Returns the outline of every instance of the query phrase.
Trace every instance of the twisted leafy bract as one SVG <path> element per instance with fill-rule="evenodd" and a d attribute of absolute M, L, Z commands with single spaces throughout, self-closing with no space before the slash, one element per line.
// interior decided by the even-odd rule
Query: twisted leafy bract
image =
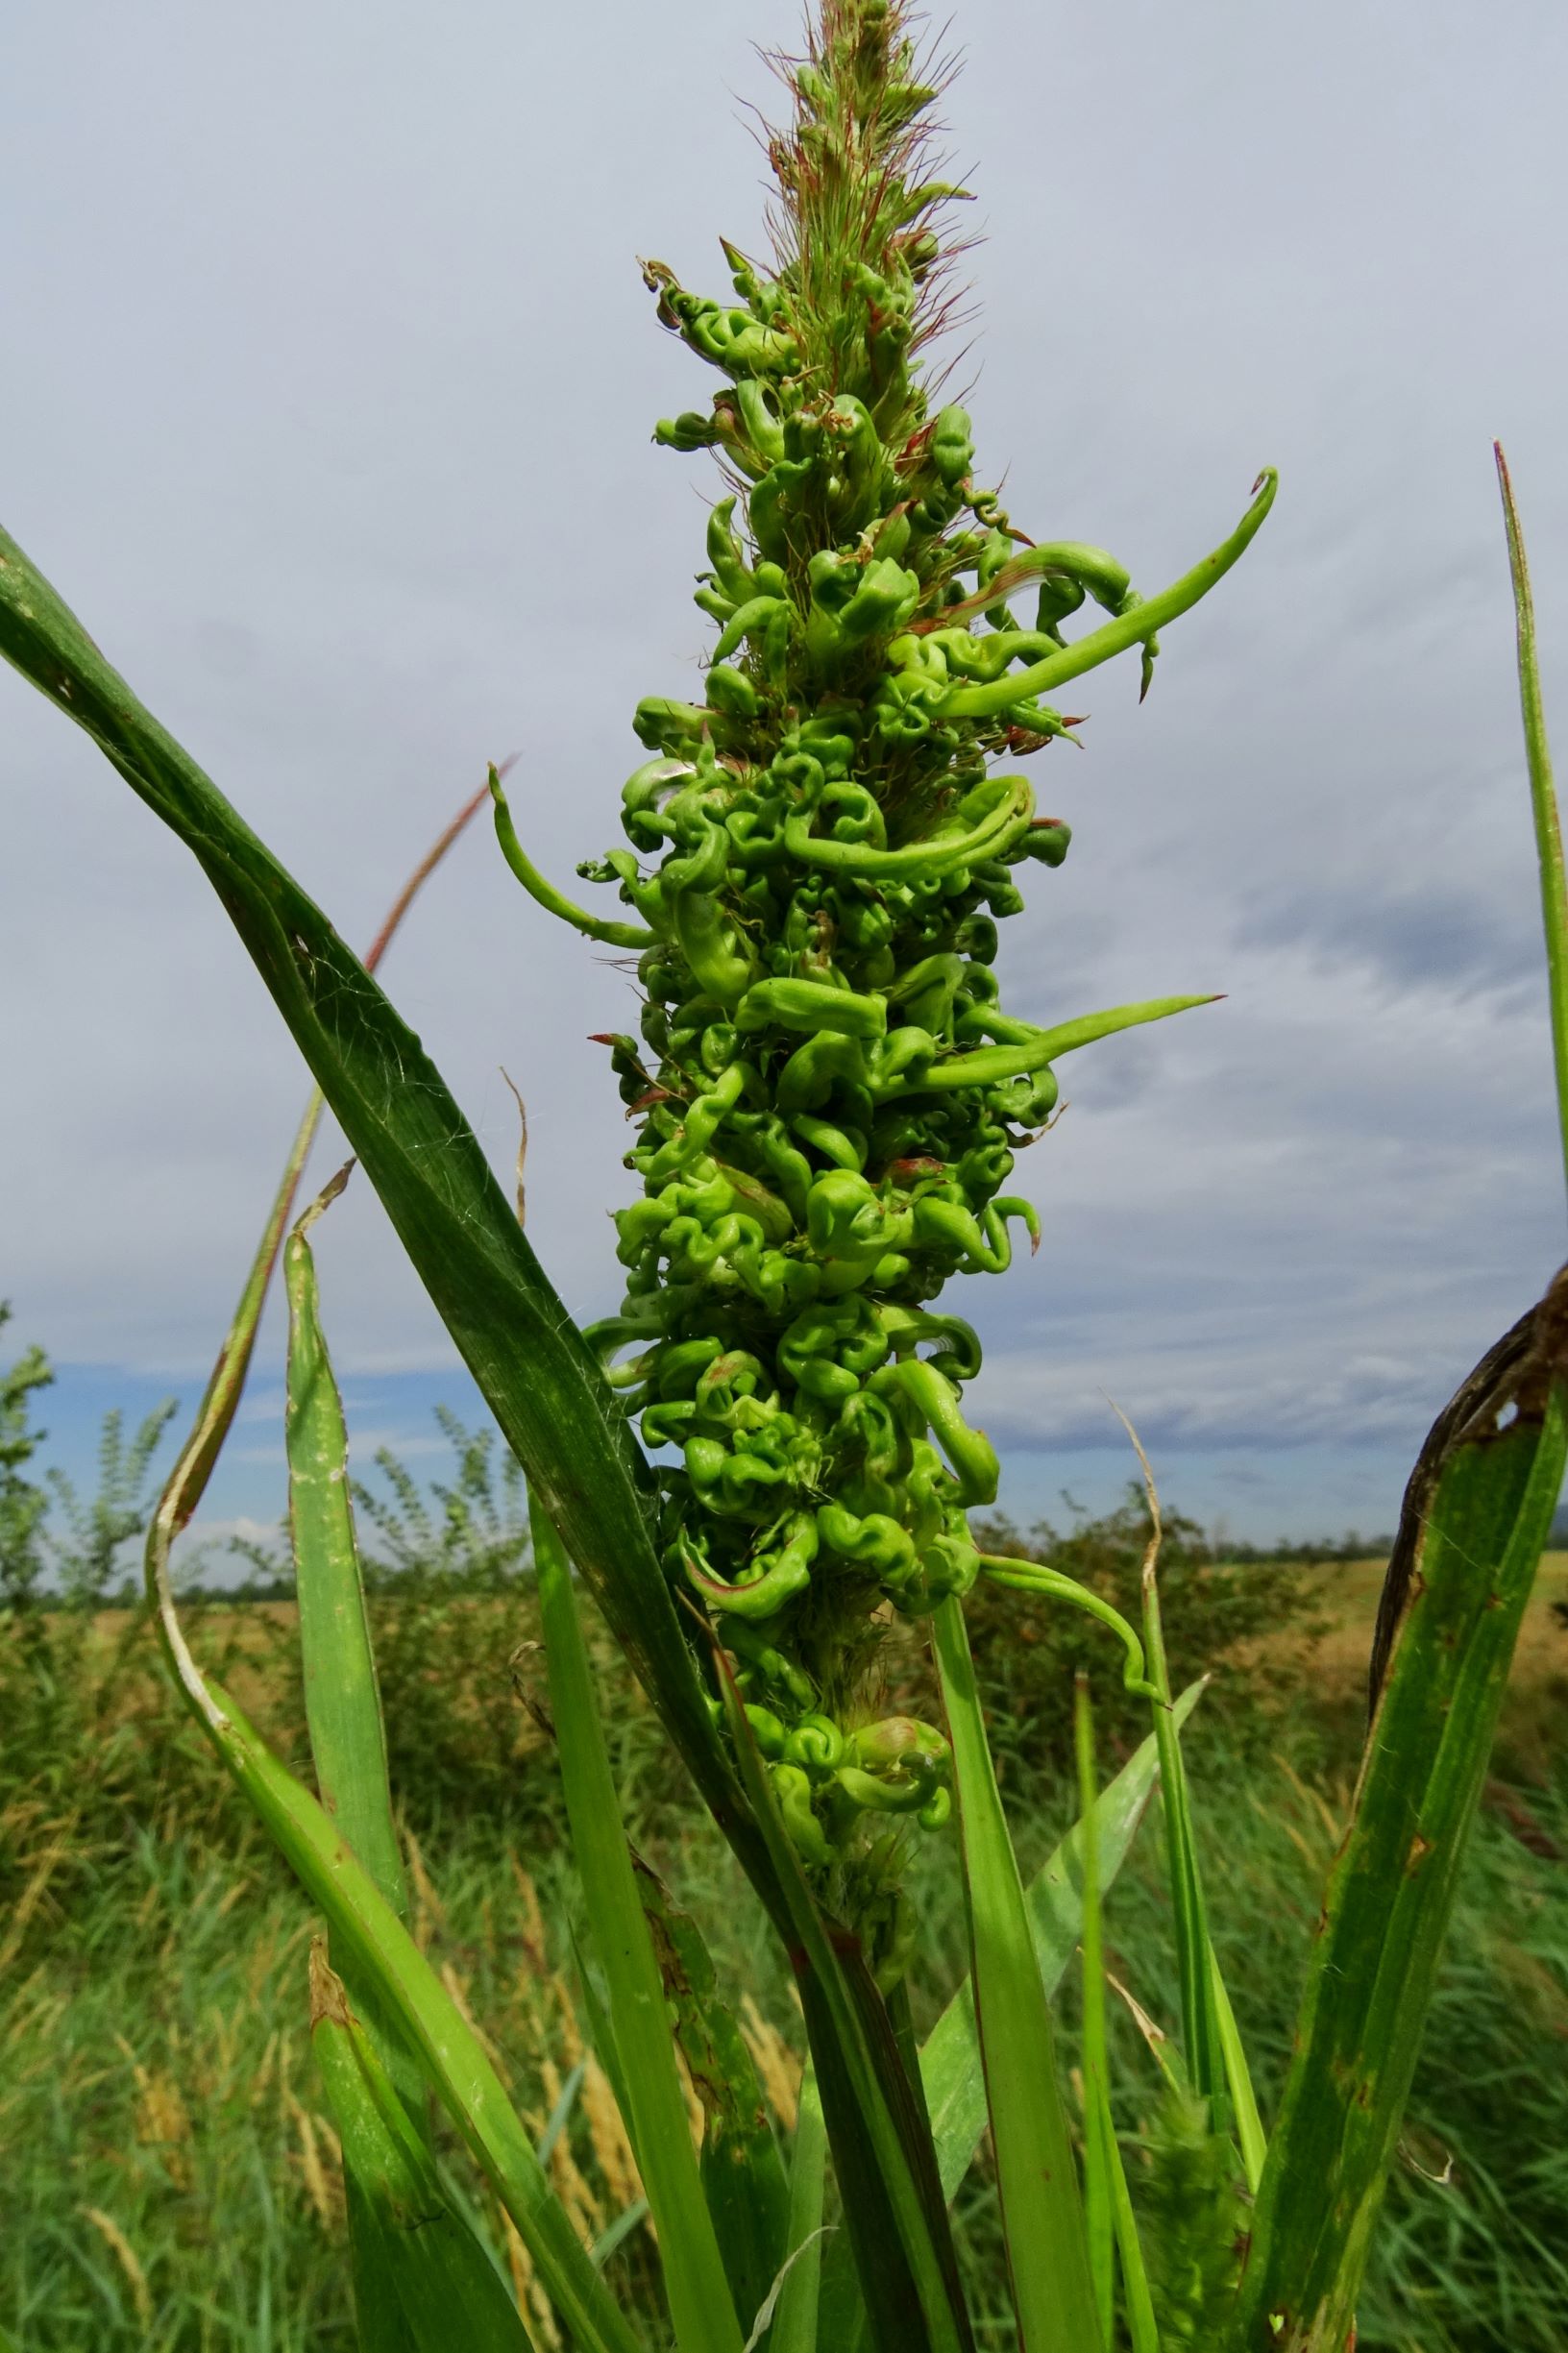
<path fill-rule="evenodd" d="M 974 1331 L 930 1306 L 953 1274 L 1005 1271 L 1019 1227 L 1040 1245 L 1036 1210 L 1007 1189 L 1017 1155 L 1051 1119 L 1062 1052 L 1205 999 L 1138 1003 L 1044 1030 L 1003 1013 L 995 966 L 1000 919 L 1022 911 L 1021 880 L 1065 859 L 1069 827 L 1041 814 L 1020 761 L 1073 725 L 1040 695 L 1137 644 L 1147 688 L 1160 626 L 1194 603 L 1244 551 L 1272 502 L 1271 473 L 1230 540 L 1169 590 L 1143 602 L 1113 556 L 1074 542 L 1033 544 L 973 478 L 970 419 L 957 404 L 933 409 L 916 361 L 942 319 L 943 209 L 962 192 L 922 174 L 933 96 L 894 0 L 834 0 L 804 61 L 784 66 L 795 120 L 769 147 L 780 190 L 771 268 L 725 245 L 734 298 L 694 296 L 662 262 L 643 265 L 661 321 L 723 378 L 710 407 L 658 426 L 662 446 L 719 453 L 728 488 L 711 513 L 697 602 L 718 625 L 702 702 L 646 699 L 633 724 L 649 755 L 624 788 L 625 846 L 578 872 L 617 888 L 631 919 L 601 920 L 572 905 L 531 867 L 493 777 L 502 846 L 526 889 L 591 938 L 638 952 L 642 1033 L 603 1039 L 639 1140 L 628 1156 L 644 1196 L 617 1215 L 625 1303 L 590 1336 L 648 1446 L 665 1458 L 659 1533 L 667 1569 L 735 1654 L 749 1721 L 801 1854 L 843 1875 L 838 1899 L 863 1924 L 884 1906 L 883 1973 L 896 1968 L 900 1930 L 884 1899 L 901 1823 L 941 1824 L 949 1806 L 942 1734 L 902 1716 L 877 1721 L 868 1696 L 869 1622 L 881 1605 L 917 1617 L 970 1586 L 979 1566 L 965 1514 L 996 1495 L 997 1458 L 959 1401 L 981 1360 Z M 1070 644 L 1062 625 L 1089 601 L 1107 618 Z M 1028 591 L 1037 601 L 1031 626 L 1009 602 Z"/>

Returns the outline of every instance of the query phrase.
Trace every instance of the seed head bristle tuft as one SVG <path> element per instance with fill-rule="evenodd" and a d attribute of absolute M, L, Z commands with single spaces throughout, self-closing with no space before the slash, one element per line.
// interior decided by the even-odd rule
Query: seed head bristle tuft
<path fill-rule="evenodd" d="M 903 418 L 918 423 L 926 404 L 908 376 L 909 361 L 950 324 L 959 298 L 947 282 L 953 259 L 969 242 L 947 233 L 949 208 L 968 193 L 945 179 L 933 107 L 957 71 L 957 61 L 916 42 L 917 16 L 895 0 L 827 0 L 808 27 L 804 56 L 773 55 L 770 61 L 793 101 L 793 121 L 768 137 L 768 156 L 779 189 L 768 217 L 778 280 L 810 379 L 825 398 L 845 392 L 865 400 L 891 441 Z"/>

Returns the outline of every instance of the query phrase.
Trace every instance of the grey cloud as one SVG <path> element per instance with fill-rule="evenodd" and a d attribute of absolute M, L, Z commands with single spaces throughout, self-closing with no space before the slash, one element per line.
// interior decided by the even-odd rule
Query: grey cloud
<path fill-rule="evenodd" d="M 1232 937 L 1239 948 L 1306 947 L 1319 964 L 1360 965 L 1395 989 L 1446 983 L 1456 990 L 1540 991 L 1545 971 L 1541 941 L 1519 922 L 1517 909 L 1486 905 L 1455 888 L 1396 895 L 1374 885 L 1362 893 L 1291 889 L 1261 893 L 1257 904 L 1243 914 Z"/>
<path fill-rule="evenodd" d="M 1261 461 L 1282 466 L 1281 502 L 1244 567 L 1167 639 L 1148 704 L 1127 661 L 1085 682 L 1088 750 L 1039 760 L 1036 788 L 1076 836 L 1003 950 L 1009 1002 L 1041 1018 L 1184 989 L 1226 989 L 1229 1002 L 1064 1063 L 1069 1117 L 1018 1169 L 1049 1233 L 1039 1263 L 959 1290 L 992 1348 L 981 1405 L 1035 1477 L 1041 1431 L 1092 1439 L 1101 1385 L 1210 1470 L 1271 1448 L 1312 1461 L 1402 1445 L 1552 1266 L 1562 1221 L 1504 561 L 1487 441 L 1505 435 L 1524 500 L 1544 625 L 1548 705 L 1568 712 L 1568 481 L 1558 460 L 1568 323 L 1537 291 L 1557 278 L 1568 16 L 1537 8 L 1482 20 L 1460 0 L 1327 1 L 1308 18 L 1226 0 L 1044 12 L 960 0 L 952 29 L 970 56 L 946 110 L 989 230 L 968 265 L 982 316 L 971 361 L 980 462 L 1024 527 L 1103 541 L 1155 590 L 1228 529 Z M 718 231 L 759 244 L 759 156 L 735 100 L 768 98 L 751 41 L 795 38 L 796 0 L 532 12 L 477 0 L 457 42 L 438 12 L 290 1 L 246 21 L 183 0 L 127 14 L 66 0 L 18 16 L 0 97 L 0 138 L 35 203 L 0 227 L 13 353 L 5 386 L 4 514 L 112 657 L 356 940 L 490 756 L 521 749 L 513 804 L 542 863 L 561 878 L 613 838 L 636 698 L 689 685 L 706 626 L 689 603 L 709 470 L 649 448 L 653 420 L 703 398 L 702 373 L 655 325 L 634 264 L 640 251 L 719 284 Z M 57 716 L 4 680 L 0 1184 L 19 1324 L 83 1363 L 200 1369 L 224 1323 L 303 1091 L 298 1061 L 192 865 Z M 626 1198 L 625 1124 L 587 1032 L 627 1023 L 625 977 L 549 926 L 476 832 L 429 890 L 386 972 L 509 1182 L 516 1123 L 502 1064 L 530 1104 L 530 1233 L 576 1311 L 602 1311 L 617 1286 L 603 1202 Z M 452 1353 L 362 1184 L 321 1232 L 334 1353 L 347 1374 L 453 1369 Z"/>

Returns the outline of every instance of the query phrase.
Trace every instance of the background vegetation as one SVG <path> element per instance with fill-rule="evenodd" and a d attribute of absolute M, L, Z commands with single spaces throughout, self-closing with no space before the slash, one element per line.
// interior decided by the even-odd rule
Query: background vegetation
<path fill-rule="evenodd" d="M 167 1688 L 125 1572 L 167 1409 L 132 1434 L 110 1416 L 90 1498 L 40 1469 L 35 1409 L 48 1365 L 32 1350 L 0 1376 L 0 2150 L 7 2179 L 0 2310 L 28 2353 L 282 2353 L 352 2344 L 338 2155 L 306 2045 L 306 1961 L 312 1913 Z M 549 1727 L 533 1670 L 534 1610 L 522 1483 L 492 1439 L 444 1415 L 452 1469 L 429 1490 L 384 1454 L 358 1494 L 398 1801 L 411 1840 L 419 1939 L 485 2032 L 588 2241 L 631 2224 L 608 2257 L 621 2293 L 652 2299 L 654 2272 L 634 2168 L 592 2046 L 572 1953 L 572 1879 Z M 1361 2316 L 1361 2346 L 1410 2353 L 1561 2353 L 1568 2345 L 1568 1562 L 1550 1558 L 1532 1608 Z M 1266 2106 L 1283 2074 L 1317 1889 L 1346 1816 L 1380 1561 L 1300 1555 L 1216 1561 L 1196 1525 L 1169 1514 L 1163 1574 L 1174 1670 L 1215 1669 L 1188 1747 L 1213 1874 L 1214 1932 Z M 617 1772 L 634 1842 L 708 1924 L 722 1972 L 751 1988 L 745 2021 L 776 2113 L 790 2123 L 803 2037 L 776 1953 L 731 1858 L 671 1764 L 651 1713 L 606 1638 L 595 1661 L 613 1701 Z M 1023 1867 L 1033 1869 L 1070 1818 L 1068 1697 L 1081 1653 L 1094 1668 L 1107 1753 L 1139 1735 L 1078 1617 L 999 1590 L 974 1597 L 974 1641 Z M 242 1561 L 193 1567 L 195 1646 L 247 1698 L 296 1770 L 308 1764 L 287 1589 L 273 1555 L 254 1548 Z M 1108 1913 L 1112 1972 L 1156 2022 L 1177 2008 L 1163 1873 L 1147 1827 Z M 1125 1606 L 1148 1533 L 1140 1490 L 1115 1513 L 1029 1532 L 992 1522 L 993 1548 L 1041 1552 Z M 960 2250 L 1001 2344 L 1000 2241 L 984 2164 L 962 2194 Z M 919 1866 L 941 1986 L 966 1966 L 956 1862 L 940 1840 Z M 1157 2077 L 1127 2011 L 1115 2020 L 1122 2127 L 1155 2122 Z M 520 2243 L 492 2209 L 485 2234 L 549 2344 Z M 890 1689 L 927 1690 L 929 1666 L 904 1630 L 883 1654 Z"/>

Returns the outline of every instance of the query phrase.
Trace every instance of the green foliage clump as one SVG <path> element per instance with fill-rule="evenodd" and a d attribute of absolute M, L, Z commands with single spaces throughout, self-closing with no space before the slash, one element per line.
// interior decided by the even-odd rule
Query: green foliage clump
<path fill-rule="evenodd" d="M 22 1896 L 24 1924 L 37 1891 L 50 1884 L 57 1894 L 122 1844 L 132 1824 L 152 1822 L 174 1801 L 184 1824 L 213 1818 L 213 1786 L 203 1745 L 155 1670 L 125 1549 L 148 1526 L 154 1460 L 175 1404 L 165 1400 L 127 1435 L 124 1416 L 112 1409 L 102 1424 L 95 1488 L 86 1496 L 56 1466 L 38 1483 L 25 1475 L 46 1434 L 28 1426 L 28 1400 L 54 1377 L 43 1350 L 34 1346 L 0 1375 L 0 1901 Z"/>
<path fill-rule="evenodd" d="M 436 1417 L 455 1458 L 452 1475 L 424 1490 L 389 1448 L 375 1455 L 378 1483 L 353 1483 L 355 1507 L 367 1535 L 363 1572 L 386 1730 L 389 1777 L 398 1804 L 423 1833 L 441 1817 L 489 1815 L 517 1823 L 554 1802 L 553 1774 L 529 1770 L 542 1737 L 518 1696 L 529 1683 L 526 1647 L 537 1634 L 526 1489 L 517 1462 L 489 1430 L 470 1430 L 445 1409 Z"/>
<path fill-rule="evenodd" d="M 0 1609 L 9 1619 L 33 1600 L 42 1571 L 41 1530 L 47 1507 L 47 1493 L 26 1476 L 26 1469 L 46 1434 L 30 1426 L 32 1397 L 55 1377 L 43 1350 L 35 1344 L 0 1373 Z M 0 1331 L 11 1320 L 12 1310 L 8 1302 L 0 1301 Z"/>
<path fill-rule="evenodd" d="M 50 1531 L 51 1568 L 61 1600 L 69 1607 L 94 1609 L 112 1598 L 125 1601 L 139 1591 L 138 1562 L 127 1551 L 148 1527 L 154 1461 L 166 1428 L 178 1409 L 176 1399 L 168 1398 L 151 1409 L 128 1438 L 122 1411 L 111 1408 L 101 1425 L 96 1483 L 91 1493 L 84 1496 L 65 1473 L 54 1468 L 49 1473 L 50 1493 L 64 1525 Z"/>

